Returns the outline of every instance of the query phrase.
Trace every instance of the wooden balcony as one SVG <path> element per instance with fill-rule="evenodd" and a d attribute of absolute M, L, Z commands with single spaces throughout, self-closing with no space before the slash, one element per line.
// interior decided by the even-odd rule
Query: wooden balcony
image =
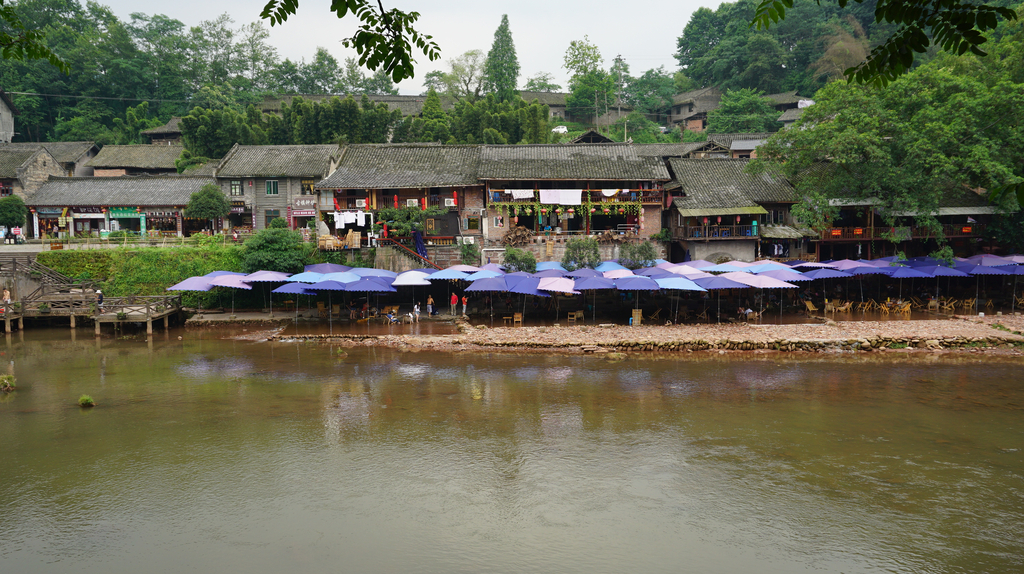
<path fill-rule="evenodd" d="M 673 239 L 677 241 L 696 240 L 741 240 L 757 239 L 757 227 L 750 225 L 710 225 L 708 226 L 683 226 L 674 228 L 673 233 Z"/>
<path fill-rule="evenodd" d="M 820 240 L 825 241 L 855 241 L 888 240 L 894 238 L 898 241 L 905 241 L 913 239 L 929 239 L 937 237 L 931 230 L 921 227 L 909 226 L 905 227 L 837 227 L 827 229 L 821 232 Z M 985 224 L 972 223 L 970 224 L 946 224 L 942 226 L 943 234 L 946 238 L 971 237 L 983 236 L 985 229 Z"/>
<path fill-rule="evenodd" d="M 582 197 L 583 203 L 589 199 L 591 203 L 614 203 L 626 201 L 638 201 L 643 204 L 662 204 L 664 191 L 660 190 L 632 190 L 627 193 L 618 195 L 613 197 L 604 197 L 600 191 L 584 191 Z M 489 192 L 489 203 L 533 203 L 539 200 L 535 193 L 534 198 L 520 199 L 513 199 L 511 195 L 498 191 Z"/>

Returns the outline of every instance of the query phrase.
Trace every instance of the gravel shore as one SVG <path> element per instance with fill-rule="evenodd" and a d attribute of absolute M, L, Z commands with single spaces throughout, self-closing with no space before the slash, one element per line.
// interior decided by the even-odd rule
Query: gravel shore
<path fill-rule="evenodd" d="M 344 344 L 461 351 L 474 349 L 565 353 L 641 351 L 804 351 L 817 352 L 840 351 L 879 351 L 910 348 L 936 352 L 948 351 L 993 352 L 1020 356 L 1024 350 L 1024 318 L 1017 316 L 995 317 L 954 317 L 948 320 L 910 321 L 860 321 L 778 325 L 734 324 L 652 326 L 629 327 L 618 325 L 599 326 L 505 327 L 486 328 L 462 324 L 458 334 L 426 336 L 402 335 L 361 336 L 357 335 L 294 337 L 283 335 L 271 338 L 278 340 L 327 340 Z"/>

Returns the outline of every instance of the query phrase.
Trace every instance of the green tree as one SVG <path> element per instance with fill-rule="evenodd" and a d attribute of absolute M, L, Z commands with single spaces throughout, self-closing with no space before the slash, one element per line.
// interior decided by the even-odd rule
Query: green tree
<path fill-rule="evenodd" d="M 526 84 L 523 89 L 524 91 L 543 92 L 557 92 L 561 89 L 561 85 L 553 83 L 554 76 L 550 73 L 546 72 L 539 72 L 532 77 L 528 79 Z"/>
<path fill-rule="evenodd" d="M 417 12 L 404 12 L 396 9 L 385 10 L 380 2 L 374 3 L 367 0 L 348 0 L 331 4 L 331 9 L 340 19 L 352 12 L 361 23 L 354 35 L 341 41 L 345 47 L 354 48 L 359 56 L 359 63 L 371 70 L 383 69 L 397 83 L 404 79 L 414 77 L 413 53 L 414 48 L 432 61 L 440 58 L 440 50 L 430 35 L 422 34 L 412 27 L 421 15 Z M 286 21 L 298 9 L 298 0 L 268 0 L 261 13 L 261 18 L 269 20 L 272 26 Z"/>
<path fill-rule="evenodd" d="M 1000 20 L 1013 21 L 1019 17 L 1013 9 L 997 5 L 979 4 L 957 0 L 876 0 L 874 14 L 876 23 L 884 21 L 896 25 L 896 30 L 871 51 L 863 62 L 844 71 L 847 78 L 858 82 L 884 86 L 910 70 L 914 63 L 916 53 L 926 52 L 933 42 L 950 54 L 962 55 L 968 52 L 983 56 L 987 54 L 979 47 L 989 39 L 983 33 L 997 29 Z M 786 10 L 794 6 L 793 0 L 762 0 L 756 9 L 751 25 L 763 29 L 786 18 Z M 839 6 L 845 8 L 850 0 L 839 0 Z M 865 0 L 853 0 L 859 4 Z"/>
<path fill-rule="evenodd" d="M 287 229 L 285 224 L 285 228 L 271 227 L 258 232 L 243 244 L 242 262 L 244 271 L 250 273 L 260 270 L 278 271 L 288 273 L 296 273 L 301 271 L 304 265 L 306 256 L 303 246 L 302 237 L 299 232 Z M 282 217 L 272 221 L 272 226 L 277 220 L 284 221 Z"/>
<path fill-rule="evenodd" d="M 634 270 L 654 266 L 654 261 L 657 257 L 657 253 L 653 245 L 650 241 L 624 242 L 619 249 L 619 256 L 618 263 L 629 269 Z"/>
<path fill-rule="evenodd" d="M 773 106 L 774 102 L 756 91 L 749 89 L 730 90 L 723 94 L 719 107 L 708 112 L 708 132 L 713 133 L 752 133 L 773 132 L 778 130 L 782 124 L 776 121 L 780 114 Z"/>
<path fill-rule="evenodd" d="M 506 247 L 503 259 L 503 264 L 507 272 L 518 272 L 535 273 L 537 263 L 534 254 L 529 250 L 510 247 Z"/>
<path fill-rule="evenodd" d="M 593 269 L 601 263 L 598 240 L 593 237 L 570 238 L 566 243 L 565 251 L 561 263 L 563 268 L 569 271 L 573 271 L 583 268 L 588 268 Z"/>
<path fill-rule="evenodd" d="M 5 5 L 5 0 L 0 0 L 0 19 L 5 24 L 4 29 L 0 30 L 0 51 L 5 59 L 23 60 L 44 59 L 64 74 L 70 72 L 70 66 L 49 48 L 45 40 L 45 35 L 43 30 L 25 26 L 20 17 L 11 6 Z"/>
<path fill-rule="evenodd" d="M 28 210 L 23 200 L 19 196 L 12 195 L 0 199 L 0 225 L 9 228 L 24 226 L 26 219 Z"/>
<path fill-rule="evenodd" d="M 148 117 L 149 113 L 149 102 L 143 102 L 136 106 L 128 108 L 124 119 L 118 118 L 113 118 L 115 140 L 115 144 L 122 145 L 148 143 L 140 133 L 143 130 L 150 129 L 165 124 L 157 118 Z"/>
<path fill-rule="evenodd" d="M 665 114 L 670 110 L 676 87 L 673 77 L 666 72 L 662 66 L 645 72 L 637 78 L 627 78 L 626 85 L 622 95 L 623 101 L 634 109 L 653 118 Z"/>
<path fill-rule="evenodd" d="M 566 98 L 566 107 L 569 114 L 576 118 L 591 117 L 595 119 L 606 112 L 610 106 L 614 105 L 616 85 L 614 79 L 609 74 L 602 70 L 596 69 L 579 76 L 575 76 L 571 84 L 571 93 Z"/>
<path fill-rule="evenodd" d="M 230 213 L 231 206 L 227 197 L 216 184 L 205 184 L 200 190 L 192 194 L 184 211 L 185 217 L 200 219 L 206 219 L 211 221 L 211 230 L 214 226 L 213 219 L 225 217 Z"/>
<path fill-rule="evenodd" d="M 500 101 L 507 101 L 515 97 L 520 71 L 520 67 L 509 27 L 508 16 L 503 14 L 501 22 L 494 35 L 494 41 L 485 61 L 485 83 L 489 89 L 495 93 L 496 98 Z"/>
<path fill-rule="evenodd" d="M 573 83 L 575 78 L 584 76 L 600 70 L 603 60 L 599 48 L 594 44 L 589 41 L 589 37 L 585 35 L 583 40 L 577 40 L 571 41 L 563 59 L 565 69 L 570 72 L 571 76 L 570 81 L 570 88 Z"/>
<path fill-rule="evenodd" d="M 458 100 L 464 100 L 475 101 L 479 99 L 484 89 L 485 81 L 485 58 L 481 50 L 471 50 L 456 58 L 448 61 L 449 71 L 442 74 L 442 89 L 448 95 Z"/>
<path fill-rule="evenodd" d="M 974 55 L 930 63 L 880 89 L 835 81 L 815 95 L 815 104 L 807 108 L 794 127 L 777 133 L 758 149 L 758 159 L 752 162 L 752 171 L 779 170 L 795 183 L 801 202 L 793 210 L 802 221 L 821 229 L 836 215 L 835 199 L 872 200 L 886 225 L 895 225 L 903 213 L 916 213 L 916 224 L 942 232 L 935 216 L 944 195 L 1019 186 L 1024 180 L 1024 135 L 1019 128 L 1024 118 L 1024 85 L 1013 81 L 1010 72 L 980 74 L 972 64 Z M 1014 197 L 1007 195 L 1002 206 L 1014 208 Z"/>

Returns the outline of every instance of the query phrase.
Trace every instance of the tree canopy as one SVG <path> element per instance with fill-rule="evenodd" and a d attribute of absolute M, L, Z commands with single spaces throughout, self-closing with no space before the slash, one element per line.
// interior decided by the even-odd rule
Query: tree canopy
<path fill-rule="evenodd" d="M 227 197 L 216 184 L 211 183 L 205 185 L 198 191 L 192 194 L 184 211 L 185 217 L 210 220 L 227 216 L 230 212 L 230 202 Z"/>
<path fill-rule="evenodd" d="M 9 228 L 19 227 L 25 224 L 28 210 L 23 200 L 17 196 L 12 195 L 6 197 L 0 198 L 0 225 Z"/>
<path fill-rule="evenodd" d="M 774 102 L 755 90 L 747 89 L 729 90 L 723 95 L 718 108 L 708 112 L 708 131 L 712 133 L 754 133 L 773 132 L 778 130 L 782 124 L 777 121 L 779 113 L 774 107 Z"/>
<path fill-rule="evenodd" d="M 507 15 L 503 15 L 501 22 L 494 35 L 494 41 L 485 61 L 485 81 L 489 91 L 493 92 L 499 101 L 507 101 L 515 97 L 520 71 L 520 65 L 516 53 L 510 29 Z"/>
<path fill-rule="evenodd" d="M 288 273 L 296 273 L 302 271 L 306 258 L 301 233 L 284 228 L 271 227 L 260 231 L 245 241 L 242 254 L 243 270 L 248 273 L 260 270 L 278 271 Z"/>
<path fill-rule="evenodd" d="M 915 213 L 917 224 L 938 230 L 935 214 L 942 199 L 1006 188 L 1020 188 L 1024 175 L 1024 87 L 1018 35 L 1004 38 L 994 48 L 995 55 L 987 58 L 947 56 L 900 77 L 883 89 L 837 81 L 817 93 L 815 100 L 793 127 L 779 132 L 758 149 L 758 159 L 752 162 L 751 170 L 777 169 L 793 181 L 802 200 L 793 210 L 800 219 L 817 228 L 825 227 L 838 211 L 835 199 L 871 201 L 888 225 L 894 224 L 902 214 Z M 1018 204 L 1012 195 L 1004 194 L 999 204 L 1013 210 Z"/>

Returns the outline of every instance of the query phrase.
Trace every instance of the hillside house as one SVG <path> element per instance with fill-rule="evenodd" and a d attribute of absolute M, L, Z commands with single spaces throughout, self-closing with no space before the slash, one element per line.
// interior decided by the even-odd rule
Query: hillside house
<path fill-rule="evenodd" d="M 86 167 L 93 168 L 95 177 L 111 177 L 145 175 L 174 175 L 178 173 L 175 162 L 180 156 L 183 149 L 183 145 L 151 144 L 141 144 L 139 145 L 108 145 L 103 147 L 95 157 L 85 163 Z"/>

